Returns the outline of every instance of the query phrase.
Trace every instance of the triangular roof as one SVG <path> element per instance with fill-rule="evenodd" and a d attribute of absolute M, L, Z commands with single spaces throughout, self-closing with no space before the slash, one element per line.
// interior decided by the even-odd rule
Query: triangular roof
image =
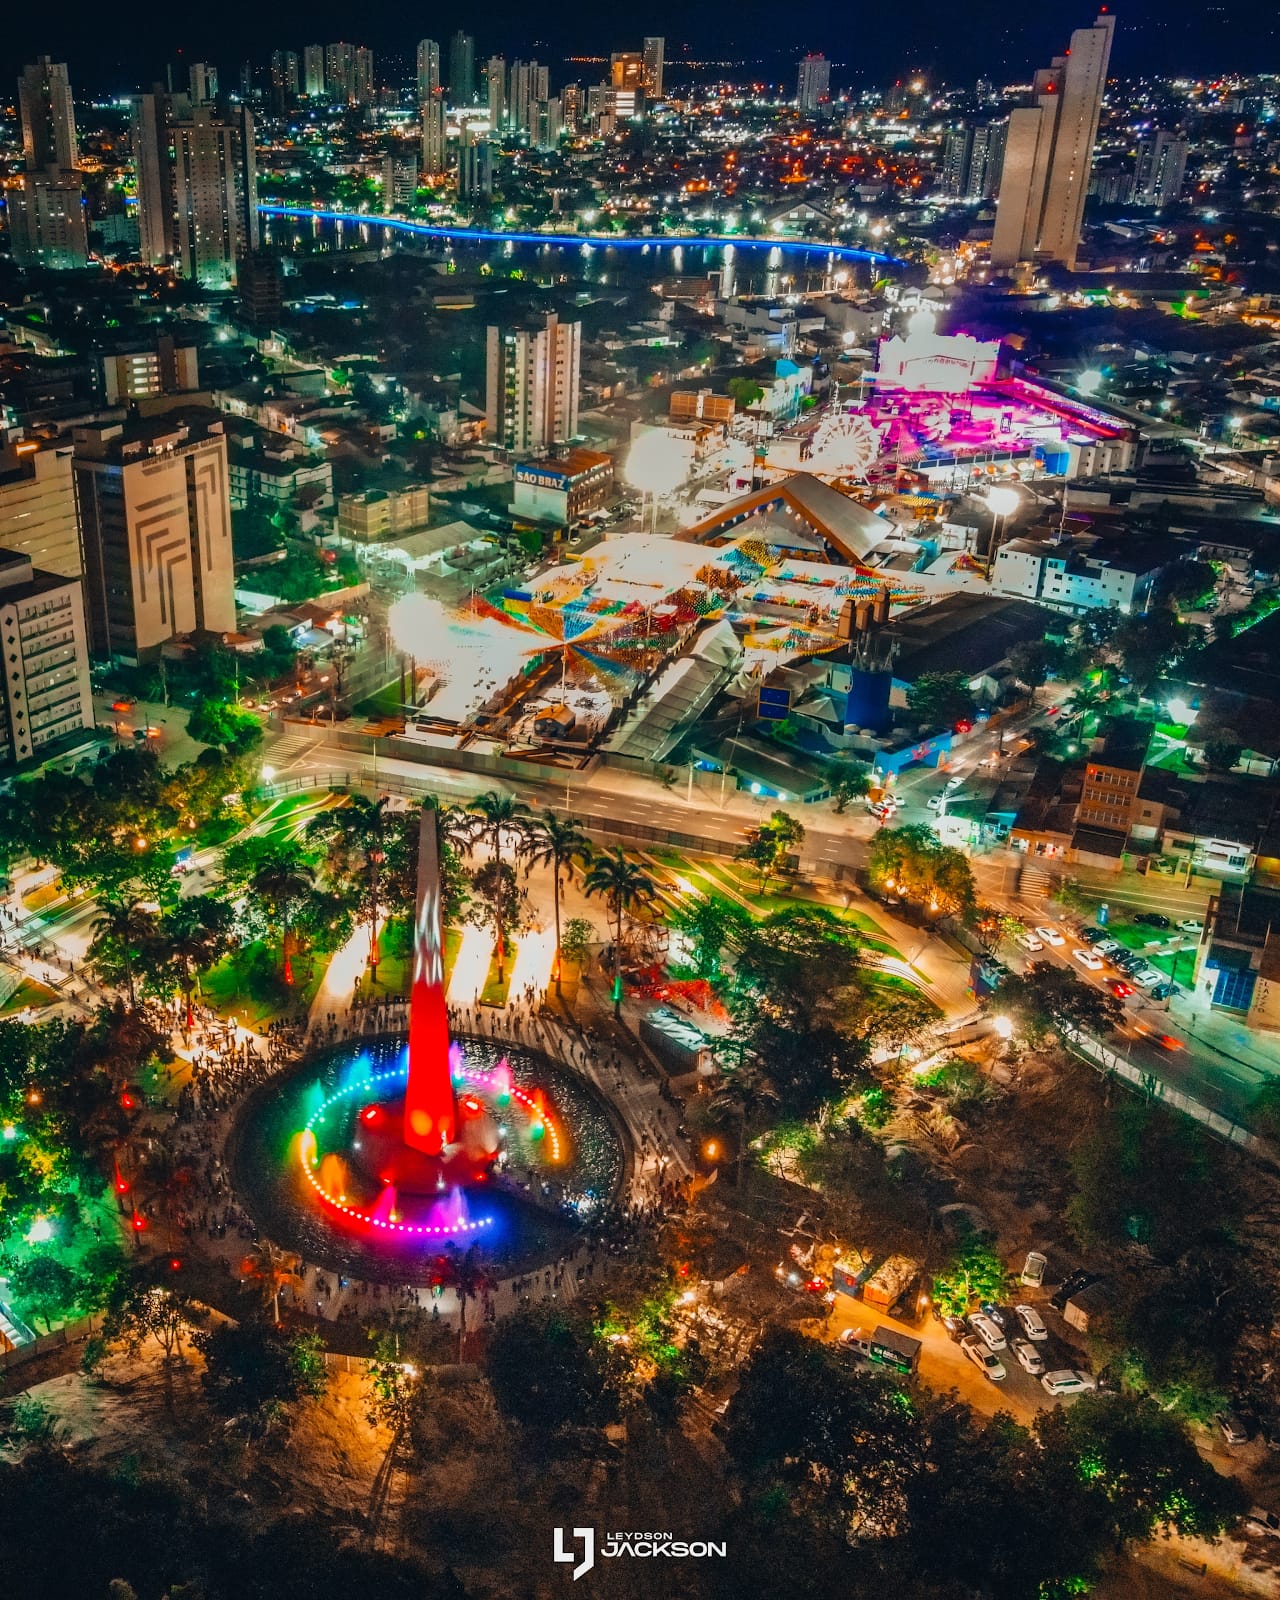
<path fill-rule="evenodd" d="M 892 531 L 891 525 L 858 502 L 809 473 L 799 473 L 726 504 L 679 535 L 684 540 L 706 544 L 728 539 L 747 519 L 773 511 L 794 515 L 850 563 L 862 562 Z"/>

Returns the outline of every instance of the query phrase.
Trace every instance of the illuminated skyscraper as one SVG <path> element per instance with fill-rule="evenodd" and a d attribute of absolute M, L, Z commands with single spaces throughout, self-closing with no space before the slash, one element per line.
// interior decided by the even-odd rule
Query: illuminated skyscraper
<path fill-rule="evenodd" d="M 49 166 L 44 172 L 26 172 L 20 187 L 9 189 L 7 196 L 11 249 L 14 261 L 20 266 L 30 268 L 73 269 L 84 267 L 89 259 L 80 177 L 78 173 Z"/>
<path fill-rule="evenodd" d="M 1160 207 L 1172 204 L 1179 198 L 1184 178 L 1188 149 L 1188 140 L 1170 132 L 1159 130 L 1139 143 L 1135 162 L 1133 199 L 1137 204 Z"/>
<path fill-rule="evenodd" d="M 540 104 L 548 98 L 549 73 L 547 68 L 534 61 L 516 61 L 512 63 L 509 76 L 508 126 L 515 132 L 531 136 L 534 132 Z"/>
<path fill-rule="evenodd" d="M 507 94 L 507 79 L 505 58 L 499 55 L 490 57 L 485 68 L 485 79 L 490 128 L 495 134 L 506 128 L 508 115 Z"/>
<path fill-rule="evenodd" d="M 665 44 L 664 37 L 645 37 L 643 47 L 644 87 L 647 98 L 655 100 L 663 98 L 664 88 L 664 63 Z"/>
<path fill-rule="evenodd" d="M 487 334 L 486 418 L 489 442 L 519 454 L 545 449 L 569 440 L 578 433 L 581 323 L 560 321 L 555 314 L 547 314 L 543 322 L 508 327 L 488 326 Z"/>
<path fill-rule="evenodd" d="M 28 171 L 44 170 L 53 167 L 67 172 L 76 166 L 78 154 L 72 93 L 66 66 L 42 55 L 35 63 L 25 67 L 19 78 L 19 107 L 25 163 Z"/>
<path fill-rule="evenodd" d="M 475 67 L 474 38 L 460 29 L 452 37 L 450 44 L 448 89 L 451 103 L 457 106 L 469 106 L 475 102 Z"/>
<path fill-rule="evenodd" d="M 215 102 L 218 96 L 218 75 L 216 67 L 206 63 L 198 62 L 191 64 L 188 75 L 191 101 L 193 105 L 203 105 Z"/>
<path fill-rule="evenodd" d="M 1104 10 L 1092 26 L 1074 31 L 1068 53 L 1037 73 L 1033 85 L 1034 105 L 1017 108 L 1010 117 L 991 254 L 992 266 L 1007 268 L 1039 256 L 1074 268 L 1116 19 Z"/>
<path fill-rule="evenodd" d="M 278 50 L 271 53 L 270 72 L 273 109 L 279 113 L 296 100 L 300 92 L 301 81 L 300 60 L 297 52 Z"/>
<path fill-rule="evenodd" d="M 326 45 L 325 58 L 325 89 L 330 104 L 351 104 L 355 102 L 356 80 L 356 52 L 354 47 L 344 41 Z"/>
<path fill-rule="evenodd" d="M 418 43 L 416 57 L 416 74 L 417 94 L 419 105 L 423 105 L 442 87 L 440 43 L 431 39 L 423 39 Z"/>
<path fill-rule="evenodd" d="M 471 124 L 463 126 L 460 140 L 457 179 L 457 191 L 460 198 L 471 199 L 485 199 L 492 194 L 492 144 L 486 135 L 476 133 Z"/>
<path fill-rule="evenodd" d="M 372 105 L 374 98 L 374 64 L 372 51 L 366 47 L 359 47 L 355 50 L 353 73 L 353 97 L 356 104 L 363 106 Z"/>
<path fill-rule="evenodd" d="M 324 66 L 325 53 L 323 45 L 314 44 L 303 47 L 303 79 L 304 93 L 310 98 L 321 98 L 325 91 Z"/>
<path fill-rule="evenodd" d="M 830 101 L 830 63 L 822 53 L 807 54 L 798 65 L 797 98 L 799 108 L 802 113 L 813 113 Z"/>
<path fill-rule="evenodd" d="M 222 119 L 210 106 L 191 107 L 188 96 L 170 96 L 158 91 L 134 98 L 131 131 L 134 154 L 141 254 L 148 264 L 173 265 L 180 274 L 213 289 L 235 286 L 238 258 L 258 246 L 258 227 L 254 122 L 246 107 Z"/>
<path fill-rule="evenodd" d="M 629 51 L 612 53 L 610 60 L 611 71 L 610 76 L 611 86 L 616 89 L 643 92 L 645 85 L 645 57 L 639 52 Z"/>
<path fill-rule="evenodd" d="M 421 152 L 421 168 L 424 176 L 437 177 L 446 171 L 447 159 L 446 109 L 442 90 L 437 88 L 421 108 L 422 131 Z"/>

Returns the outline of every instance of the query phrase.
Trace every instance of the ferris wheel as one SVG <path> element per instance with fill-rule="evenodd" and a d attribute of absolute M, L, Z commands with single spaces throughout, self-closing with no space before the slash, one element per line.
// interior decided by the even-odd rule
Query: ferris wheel
<path fill-rule="evenodd" d="M 810 468 L 850 477 L 864 477 L 881 453 L 882 429 L 873 424 L 864 412 L 830 411 L 824 417 L 813 435 L 813 447 L 809 462 Z"/>

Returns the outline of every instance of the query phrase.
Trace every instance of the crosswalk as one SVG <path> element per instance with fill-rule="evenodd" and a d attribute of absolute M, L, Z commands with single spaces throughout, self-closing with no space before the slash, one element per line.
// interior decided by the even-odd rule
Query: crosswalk
<path fill-rule="evenodd" d="M 1023 901 L 1043 902 L 1049 899 L 1055 886 L 1054 881 L 1050 874 L 1042 868 L 1026 862 L 1021 869 L 1018 882 L 1018 894 Z"/>

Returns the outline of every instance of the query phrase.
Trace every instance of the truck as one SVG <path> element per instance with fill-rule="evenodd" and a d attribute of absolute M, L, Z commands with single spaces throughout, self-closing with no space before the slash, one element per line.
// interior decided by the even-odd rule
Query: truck
<path fill-rule="evenodd" d="M 894 1255 L 887 1258 L 866 1281 L 863 1286 L 862 1295 L 864 1302 L 883 1310 L 888 1310 L 902 1297 L 919 1275 L 920 1267 L 916 1261 L 901 1255 Z"/>
<path fill-rule="evenodd" d="M 903 1376 L 912 1376 L 916 1373 L 922 1348 L 921 1341 L 883 1325 L 877 1325 L 871 1333 L 859 1328 L 847 1329 L 840 1337 L 840 1346 L 855 1356 Z"/>

